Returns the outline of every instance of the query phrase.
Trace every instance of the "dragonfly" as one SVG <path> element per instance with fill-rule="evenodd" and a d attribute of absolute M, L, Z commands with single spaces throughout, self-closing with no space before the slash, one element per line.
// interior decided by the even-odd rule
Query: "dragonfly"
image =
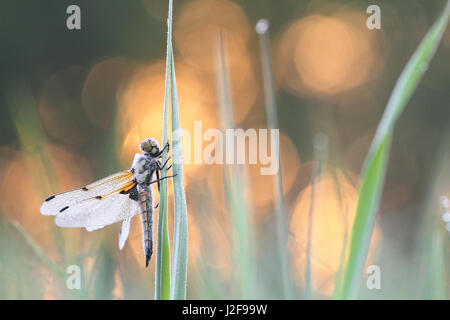
<path fill-rule="evenodd" d="M 152 138 L 148 138 L 140 143 L 140 148 L 143 153 L 136 153 L 130 170 L 121 171 L 80 188 L 58 194 L 52 195 L 45 200 L 40 208 L 41 214 L 48 216 L 55 216 L 55 224 L 60 227 L 79 228 L 85 228 L 89 231 L 99 230 L 105 226 L 122 221 L 119 237 L 119 249 L 122 250 L 129 236 L 131 222 L 133 217 L 139 213 L 141 218 L 143 245 L 146 267 L 148 267 L 153 251 L 153 210 L 159 206 L 154 204 L 154 195 L 153 184 L 157 182 L 159 191 L 161 181 L 175 176 L 175 175 L 160 177 L 160 173 L 165 167 L 168 171 L 173 165 L 168 166 L 169 157 L 161 164 L 161 159 L 164 152 L 171 150 L 168 141 L 161 151 L 157 141 Z"/>

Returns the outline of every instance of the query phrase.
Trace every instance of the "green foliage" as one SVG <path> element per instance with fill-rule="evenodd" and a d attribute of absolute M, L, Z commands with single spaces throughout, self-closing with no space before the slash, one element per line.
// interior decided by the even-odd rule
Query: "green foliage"
<path fill-rule="evenodd" d="M 366 260 L 375 220 L 378 209 L 386 171 L 387 162 L 394 126 L 400 115 L 416 89 L 420 80 L 427 69 L 432 58 L 439 44 L 447 25 L 450 13 L 450 1 L 448 1 L 443 13 L 434 24 L 412 56 L 400 76 L 393 91 L 379 125 L 362 170 L 362 183 L 359 195 L 357 211 L 352 231 L 349 256 L 344 272 L 342 288 L 337 288 L 337 298 L 346 299 L 356 298 L 361 277 Z"/>

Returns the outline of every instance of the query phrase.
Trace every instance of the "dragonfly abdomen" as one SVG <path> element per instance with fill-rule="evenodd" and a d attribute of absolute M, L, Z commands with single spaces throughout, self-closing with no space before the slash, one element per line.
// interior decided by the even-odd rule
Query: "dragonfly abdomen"
<path fill-rule="evenodd" d="M 141 210 L 141 221 L 143 237 L 143 247 L 146 260 L 146 268 L 151 260 L 151 258 L 153 251 L 153 215 L 154 201 L 153 190 L 152 186 L 141 184 L 143 185 L 138 185 L 139 199 Z"/>

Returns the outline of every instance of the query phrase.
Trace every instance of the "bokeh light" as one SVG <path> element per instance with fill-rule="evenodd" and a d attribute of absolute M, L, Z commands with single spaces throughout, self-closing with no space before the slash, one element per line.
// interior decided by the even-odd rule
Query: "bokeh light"
<path fill-rule="evenodd" d="M 404 66 L 441 12 L 445 1 L 381 2 L 381 30 L 369 30 L 366 25 L 368 2 L 357 0 L 345 2 L 333 0 L 293 1 L 174 0 L 172 45 L 176 74 L 180 125 L 188 134 L 183 138 L 184 182 L 188 215 L 188 299 L 265 298 L 284 299 L 282 255 L 288 254 L 291 268 L 287 274 L 295 292 L 294 298 L 305 298 L 305 276 L 308 228 L 311 222 L 312 298 L 332 298 L 343 251 L 346 230 L 348 242 L 355 215 L 363 165 L 385 107 Z M 49 6 L 9 1 L 4 4 L 10 17 L 1 21 L 5 25 L 0 80 L 0 123 L 0 298 L 51 299 L 76 298 L 54 266 L 64 272 L 68 265 L 79 265 L 83 275 L 81 294 L 87 299 L 152 299 L 154 294 L 158 209 L 153 212 L 154 254 L 147 269 L 142 246 L 142 229 L 140 215 L 134 216 L 128 241 L 122 251 L 117 248 L 121 222 L 91 233 L 83 228 L 59 228 L 52 217 L 40 215 L 39 206 L 49 195 L 77 188 L 116 171 L 129 169 L 144 137 L 162 139 L 166 65 L 167 1 L 144 0 L 135 2 L 117 1 L 111 6 L 89 6 L 88 15 L 82 13 L 82 30 L 67 33 L 61 14 L 68 5 L 58 1 Z M 449 298 L 445 292 L 447 233 L 439 198 L 449 194 L 449 75 L 450 34 L 447 30 L 419 86 L 396 123 L 383 190 L 378 209 L 367 264 L 378 264 L 382 270 L 382 290 L 367 290 L 362 276 L 358 298 Z M 280 241 L 273 183 L 278 176 L 260 175 L 266 164 L 238 164 L 235 176 L 225 179 L 231 166 L 204 163 L 203 154 L 212 141 L 202 139 L 207 129 L 220 129 L 218 76 L 224 73 L 217 62 L 218 40 L 222 40 L 229 80 L 235 127 L 245 130 L 267 128 L 264 56 L 261 43 L 269 44 L 279 127 L 288 248 Z M 313 136 L 322 131 L 329 137 L 325 169 L 316 182 L 313 200 L 311 177 L 316 167 Z M 174 219 L 173 180 L 168 179 L 168 219 L 170 247 L 173 255 Z M 237 179 L 243 181 L 239 204 L 230 204 L 229 190 L 234 190 Z M 264 39 L 253 26 L 264 18 L 270 23 Z M 34 22 L 37 17 L 46 21 L 27 27 L 21 21 Z M 194 163 L 196 150 L 201 152 L 201 163 Z M 155 204 L 159 201 L 159 192 L 154 184 Z M 314 202 L 313 221 L 308 218 Z M 196 132 L 195 123 L 203 128 Z"/>
<path fill-rule="evenodd" d="M 36 155 L 22 153 L 17 151 L 10 155 L 2 170 L 1 189 L 3 191 L 0 197 L 0 206 L 7 220 L 11 221 L 19 221 L 26 230 L 52 254 L 56 254 L 52 236 L 48 228 L 53 222 L 53 217 L 44 217 L 39 214 L 39 208 L 44 199 L 54 192 L 62 190 L 69 190 L 87 183 L 92 177 L 89 164 L 84 157 L 57 145 L 46 145 L 45 148 L 48 152 L 49 163 L 44 165 Z M 67 248 L 68 252 L 80 251 L 79 242 L 82 230 L 78 229 L 65 229 L 72 239 Z M 47 181 L 51 177 L 46 167 L 50 168 L 56 181 Z M 51 184 L 58 185 L 58 190 L 49 190 L 48 188 Z"/>
<path fill-rule="evenodd" d="M 118 123 L 119 129 L 123 136 L 118 150 L 122 150 L 121 157 L 123 165 L 130 165 L 133 159 L 134 154 L 139 151 L 140 142 L 146 137 L 154 137 L 161 143 L 162 133 L 164 93 L 165 80 L 164 75 L 165 63 L 161 61 L 150 65 L 138 67 L 129 80 L 125 83 L 119 92 L 119 119 Z M 184 166 L 187 176 L 191 170 L 198 169 L 201 165 L 193 163 L 194 141 L 194 121 L 201 121 L 203 130 L 217 127 L 216 112 L 211 103 L 211 97 L 214 93 L 205 89 L 205 84 L 195 73 L 192 68 L 184 64 L 177 64 L 176 74 L 180 117 L 183 119 L 182 128 L 190 132 L 191 140 L 183 139 L 184 158 L 186 162 Z M 190 150 L 192 158 L 191 164 L 186 160 Z"/>
<path fill-rule="evenodd" d="M 126 80 L 133 70 L 137 63 L 125 58 L 119 57 L 113 57 L 101 61 L 95 64 L 91 69 L 84 82 L 82 93 L 82 100 L 83 106 L 89 120 L 93 123 L 102 128 L 107 128 L 111 123 L 112 118 L 117 105 L 116 93 L 121 83 Z"/>
<path fill-rule="evenodd" d="M 279 41 L 279 48 L 277 54 L 276 66 L 278 71 L 277 77 L 286 89 L 295 94 L 302 96 L 326 97 L 345 92 L 362 84 L 378 74 L 383 65 L 380 61 L 376 47 L 376 36 L 369 31 L 364 29 L 366 16 L 356 12 L 342 12 L 331 15 L 312 14 L 297 20 L 289 25 L 283 33 Z M 376 58 L 378 62 L 375 67 Z"/>
<path fill-rule="evenodd" d="M 42 122 L 50 136 L 58 142 L 71 146 L 79 146 L 89 138 L 85 129 L 86 123 L 79 96 L 84 75 L 84 69 L 78 66 L 73 66 L 60 70 L 49 77 L 48 80 L 44 83 L 38 104 Z"/>
<path fill-rule="evenodd" d="M 341 170 L 335 168 L 336 172 L 335 176 L 328 171 L 315 182 L 314 199 L 311 199 L 312 186 L 310 185 L 301 191 L 297 199 L 292 218 L 290 229 L 293 235 L 290 244 L 291 249 L 295 257 L 294 263 L 299 276 L 303 278 L 306 265 L 306 253 L 310 212 L 310 208 L 313 200 L 313 213 L 311 235 L 311 252 L 312 286 L 313 290 L 325 296 L 331 296 L 333 292 L 335 276 L 340 264 L 346 229 L 350 234 L 356 210 L 358 193 L 354 185 Z M 373 238 L 377 238 L 377 230 L 375 230 Z"/>
<path fill-rule="evenodd" d="M 207 0 L 195 0 L 189 2 L 181 8 L 181 12 L 177 18 L 174 28 L 174 40 L 177 51 L 184 61 L 197 69 L 205 80 L 208 92 L 215 92 L 214 63 L 214 49 L 220 34 L 224 37 L 228 65 L 233 96 L 235 121 L 239 123 L 245 118 L 258 95 L 258 87 L 254 72 L 255 66 L 248 45 L 249 40 L 252 29 L 243 10 L 238 4 L 231 1 Z"/>
<path fill-rule="evenodd" d="M 266 215 L 273 211 L 275 195 L 274 190 L 274 178 L 278 179 L 276 175 L 261 175 L 261 168 L 269 166 L 260 163 L 248 166 L 249 170 L 249 188 L 246 189 L 246 198 L 251 200 L 255 213 L 255 216 L 263 221 Z M 289 137 L 281 133 L 279 138 L 282 176 L 283 180 L 283 190 L 285 197 L 291 191 L 300 168 L 301 164 L 299 156 L 293 143 Z M 270 150 L 271 146 L 267 148 Z"/>

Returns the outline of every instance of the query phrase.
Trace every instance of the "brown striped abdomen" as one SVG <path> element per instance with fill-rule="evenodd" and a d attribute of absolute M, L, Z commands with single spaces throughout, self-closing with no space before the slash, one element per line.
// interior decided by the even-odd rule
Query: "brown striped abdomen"
<path fill-rule="evenodd" d="M 153 218 L 154 198 L 154 194 L 152 186 L 142 185 L 138 185 L 139 201 L 141 209 L 141 221 L 143 237 L 143 247 L 146 260 L 146 268 L 150 261 L 153 251 Z"/>

